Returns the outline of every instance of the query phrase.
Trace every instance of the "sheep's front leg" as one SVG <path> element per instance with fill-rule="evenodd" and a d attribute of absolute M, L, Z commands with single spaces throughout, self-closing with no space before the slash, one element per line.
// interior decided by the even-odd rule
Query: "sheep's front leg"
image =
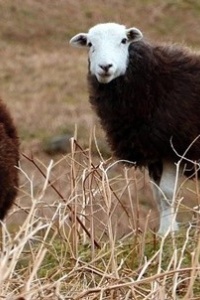
<path fill-rule="evenodd" d="M 176 220 L 175 207 L 175 200 L 176 190 L 175 192 L 176 186 L 176 179 L 178 175 L 177 173 L 176 166 L 174 163 L 164 162 L 162 167 L 162 171 L 160 179 L 158 184 L 158 181 L 154 186 L 154 191 L 155 197 L 157 201 L 160 213 L 160 224 L 158 232 L 159 235 L 164 236 L 168 231 L 170 232 L 177 231 L 178 229 L 178 224 Z"/>

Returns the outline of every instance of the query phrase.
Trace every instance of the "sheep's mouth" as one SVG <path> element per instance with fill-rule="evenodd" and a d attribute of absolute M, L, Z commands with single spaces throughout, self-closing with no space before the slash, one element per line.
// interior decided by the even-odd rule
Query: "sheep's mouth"
<path fill-rule="evenodd" d="M 113 78 L 112 74 L 111 74 L 105 73 L 107 74 L 98 74 L 97 77 L 98 82 L 103 83 L 105 84 L 110 82 Z"/>
<path fill-rule="evenodd" d="M 99 73 L 98 76 L 103 78 L 107 78 L 111 76 L 111 74 L 109 73 Z"/>
<path fill-rule="evenodd" d="M 97 76 L 97 80 L 101 83 L 106 83 L 110 82 L 113 78 L 113 74 L 111 74 L 107 72 L 105 73 L 99 73 Z"/>

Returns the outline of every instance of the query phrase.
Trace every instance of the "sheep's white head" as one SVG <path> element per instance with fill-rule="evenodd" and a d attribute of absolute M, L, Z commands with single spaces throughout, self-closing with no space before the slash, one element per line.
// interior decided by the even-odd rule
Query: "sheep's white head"
<path fill-rule="evenodd" d="M 128 63 L 128 50 L 130 43 L 135 42 L 139 40 L 143 37 L 142 33 L 136 28 L 132 28 L 126 29 L 125 26 L 114 23 L 107 23 L 103 24 L 99 24 L 91 28 L 88 33 L 80 33 L 74 36 L 70 41 L 71 44 L 77 47 L 89 47 L 89 56 L 90 70 L 91 74 L 95 75 L 97 79 L 100 83 L 108 83 L 119 76 L 123 75 L 126 71 Z"/>

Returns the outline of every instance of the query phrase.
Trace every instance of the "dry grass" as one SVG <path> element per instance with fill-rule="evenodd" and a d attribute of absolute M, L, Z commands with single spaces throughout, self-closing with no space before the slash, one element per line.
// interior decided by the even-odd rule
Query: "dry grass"
<path fill-rule="evenodd" d="M 196 48 L 200 47 L 199 32 L 200 5 L 198 0 L 191 1 L 183 0 L 138 0 L 134 1 L 44 0 L 0 0 L 0 80 L 1 96 L 8 105 L 18 127 L 21 140 L 21 150 L 26 155 L 21 157 L 20 165 L 21 183 L 16 206 L 2 225 L 1 234 L 0 273 L 0 299 L 12 300 L 20 296 L 30 299 L 154 299 L 158 300 L 173 299 L 199 299 L 199 229 L 198 224 L 182 229 L 178 235 L 158 239 L 153 232 L 158 226 L 158 214 L 155 208 L 147 174 L 130 169 L 124 169 L 119 163 L 112 160 L 105 160 L 95 147 L 96 142 L 100 146 L 105 144 L 104 136 L 88 103 L 86 78 L 87 66 L 86 52 L 71 49 L 68 43 L 69 38 L 79 31 L 86 31 L 88 27 L 98 22 L 115 21 L 140 28 L 149 39 L 185 43 Z M 71 143 L 71 153 L 64 155 L 48 156 L 42 150 L 43 142 L 55 135 L 59 135 L 64 133 L 75 134 L 79 144 Z M 195 214 L 192 207 L 199 203 L 199 188 L 196 182 L 186 183 L 186 202 L 182 201 L 182 193 L 178 197 L 182 212 L 179 218 L 184 221 Z M 95 139 L 93 128 L 96 123 Z M 189 201 L 191 208 L 185 206 Z M 196 215 L 197 221 L 199 216 L 197 211 Z"/>
<path fill-rule="evenodd" d="M 166 236 L 160 239 L 149 229 L 157 226 L 157 218 L 151 211 L 150 207 L 138 204 L 144 187 L 144 177 L 135 172 L 118 167 L 118 163 L 91 156 L 90 150 L 83 150 L 77 142 L 72 140 L 72 152 L 55 163 L 51 161 L 47 166 L 32 157 L 23 157 L 35 169 L 35 177 L 30 177 L 21 164 L 20 169 L 23 180 L 23 185 L 20 189 L 19 202 L 9 216 L 6 224 L 2 223 L 1 236 L 0 279 L 0 299 L 16 299 L 21 296 L 27 299 L 129 299 L 199 299 L 200 295 L 199 282 L 200 271 L 199 258 L 200 252 L 199 227 L 197 223 L 192 224 L 175 235 Z M 19 226 L 12 227 L 13 219 L 18 219 Z M 31 207 L 25 205 L 25 200 L 31 203 Z M 12 222 L 9 226 L 9 218 Z"/>

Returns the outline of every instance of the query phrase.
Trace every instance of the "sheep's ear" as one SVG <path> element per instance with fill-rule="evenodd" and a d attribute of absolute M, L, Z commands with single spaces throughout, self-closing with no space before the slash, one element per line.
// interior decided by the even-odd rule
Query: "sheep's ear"
<path fill-rule="evenodd" d="M 86 47 L 87 45 L 87 34 L 85 33 L 80 33 L 71 38 L 70 43 L 72 46 L 79 47 Z"/>
<path fill-rule="evenodd" d="M 132 28 L 130 28 L 126 30 L 126 34 L 129 41 L 132 42 L 138 41 L 142 39 L 143 37 L 143 36 L 142 32 L 138 29 L 134 27 Z"/>

